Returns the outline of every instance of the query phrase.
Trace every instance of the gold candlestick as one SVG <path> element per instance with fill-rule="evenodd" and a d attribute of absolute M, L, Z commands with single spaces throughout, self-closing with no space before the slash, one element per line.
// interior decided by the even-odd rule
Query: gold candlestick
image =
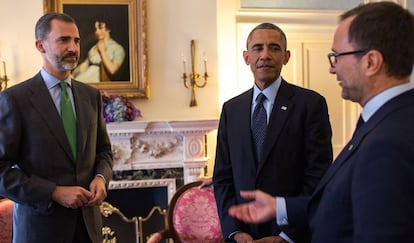
<path fill-rule="evenodd" d="M 182 78 L 183 78 L 183 82 L 185 87 L 191 89 L 191 96 L 190 107 L 197 106 L 196 92 L 196 88 L 202 88 L 206 86 L 207 84 L 208 77 L 207 70 L 207 60 L 208 59 L 204 58 L 204 75 L 202 76 L 196 72 L 195 62 L 196 56 L 196 49 L 195 40 L 191 40 L 190 46 L 191 50 L 191 73 L 187 75 L 186 70 L 186 62 L 184 58 L 183 59 L 184 70 Z M 198 80 L 203 77 L 203 82 L 199 83 Z"/>
<path fill-rule="evenodd" d="M 6 70 L 6 62 L 4 61 L 2 61 L 2 72 L 0 72 L 0 91 L 5 90 L 7 87 L 7 82 L 8 80 Z"/>

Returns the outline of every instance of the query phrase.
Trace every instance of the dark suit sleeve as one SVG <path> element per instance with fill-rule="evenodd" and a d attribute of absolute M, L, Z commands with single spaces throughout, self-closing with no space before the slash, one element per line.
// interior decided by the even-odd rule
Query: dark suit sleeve
<path fill-rule="evenodd" d="M 1 92 L 0 95 L 0 176 L 0 194 L 13 200 L 19 203 L 28 204 L 32 205 L 33 209 L 41 212 L 45 212 L 48 210 L 50 203 L 50 196 L 55 187 L 55 183 L 35 175 L 28 175 L 16 166 L 16 160 L 18 162 L 22 140 L 22 130 L 23 130 L 20 116 L 24 115 L 19 112 L 16 104 L 12 98 L 5 92 Z"/>
<path fill-rule="evenodd" d="M 303 228 L 307 227 L 308 223 L 307 212 L 308 206 L 311 196 L 302 196 L 300 197 L 290 197 L 286 198 L 286 205 L 289 222 L 289 225 L 294 225 Z"/>
<path fill-rule="evenodd" d="M 305 164 L 303 178 L 303 190 L 298 198 L 292 197 L 287 199 L 287 209 L 289 225 L 285 227 L 281 227 L 282 231 L 288 235 L 289 237 L 297 242 L 306 242 L 310 236 L 307 220 L 306 208 L 308 203 L 307 202 L 332 161 L 332 146 L 331 142 L 332 134 L 329 118 L 327 105 L 325 100 L 321 95 L 317 95 L 309 100 L 306 108 L 307 114 L 305 117 L 305 126 L 303 139 L 304 145 L 304 152 Z"/>
<path fill-rule="evenodd" d="M 303 195 L 311 195 L 325 172 L 331 163 L 333 154 L 331 141 L 332 137 L 332 132 L 329 118 L 327 105 L 325 99 L 321 96 L 318 95 L 319 98 L 314 102 L 309 103 L 307 110 L 305 134 L 304 137 L 306 165 L 304 173 Z"/>
<path fill-rule="evenodd" d="M 233 218 L 228 215 L 227 211 L 229 207 L 236 204 L 235 197 L 235 191 L 232 174 L 233 175 L 231 164 L 229 156 L 229 151 L 227 137 L 227 122 L 226 118 L 227 114 L 225 105 L 222 111 L 218 130 L 217 141 L 216 155 L 214 171 L 213 177 L 214 187 L 214 191 L 220 219 L 222 229 L 223 237 L 227 238 L 230 234 L 239 229 L 237 226 L 237 221 Z"/>
<path fill-rule="evenodd" d="M 105 177 L 106 184 L 107 188 L 112 176 L 113 159 L 111 149 L 111 143 L 108 134 L 107 135 L 106 123 L 103 116 L 102 107 L 102 100 L 100 95 L 96 98 L 99 100 L 98 105 L 98 113 L 97 111 L 98 119 L 98 124 L 96 154 L 95 165 L 96 163 L 95 170 L 95 174 L 99 174 Z"/>

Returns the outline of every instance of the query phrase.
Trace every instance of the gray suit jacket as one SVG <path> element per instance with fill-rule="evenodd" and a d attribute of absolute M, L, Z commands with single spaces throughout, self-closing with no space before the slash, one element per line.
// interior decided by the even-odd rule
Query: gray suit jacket
<path fill-rule="evenodd" d="M 89 189 L 89 184 L 97 174 L 102 174 L 109 184 L 113 165 L 110 141 L 106 131 L 106 125 L 102 116 L 102 105 L 99 91 L 83 83 L 72 80 L 72 87 L 77 115 L 77 160 L 73 159 L 60 116 L 46 87 L 39 72 L 37 75 L 0 93 L 0 194 L 11 199 L 16 202 L 14 212 L 14 242 L 66 242 L 73 234 L 79 213 L 78 210 L 69 209 L 51 201 L 51 195 L 56 185 L 65 186 L 72 186 L 77 185 Z M 102 237 L 101 228 L 101 218 L 98 205 L 94 207 L 82 207 L 82 214 L 89 234 L 93 242 L 100 242 Z"/>

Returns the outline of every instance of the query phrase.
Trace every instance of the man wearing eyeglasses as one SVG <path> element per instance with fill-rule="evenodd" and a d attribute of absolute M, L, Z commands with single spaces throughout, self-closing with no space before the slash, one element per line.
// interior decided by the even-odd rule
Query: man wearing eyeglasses
<path fill-rule="evenodd" d="M 311 197 L 295 198 L 283 198 L 286 207 L 281 206 L 275 198 L 261 191 L 242 191 L 240 196 L 254 201 L 243 205 L 234 206 L 229 210 L 229 214 L 244 221 L 257 223 L 276 217 L 278 225 L 293 226 L 301 226 L 304 231 L 310 229 L 312 236 L 312 242 L 322 243 L 327 242 L 414 242 L 414 84 L 410 82 L 414 61 L 414 16 L 397 4 L 390 2 L 379 2 L 362 5 L 348 11 L 343 14 L 335 34 L 332 47 L 333 53 L 327 55 L 331 64 L 330 73 L 336 74 L 344 99 L 359 103 L 363 108 L 359 125 L 350 141 L 339 155 L 321 180 Z"/>

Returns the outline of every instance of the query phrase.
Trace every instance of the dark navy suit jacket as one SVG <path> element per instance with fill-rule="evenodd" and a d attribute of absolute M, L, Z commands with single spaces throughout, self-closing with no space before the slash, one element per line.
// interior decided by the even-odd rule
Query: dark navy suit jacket
<path fill-rule="evenodd" d="M 289 223 L 305 226 L 308 222 L 312 233 L 312 242 L 322 243 L 341 242 L 414 242 L 414 115 L 414 89 L 393 98 L 382 106 L 366 123 L 355 132 L 352 138 L 326 173 L 311 198 L 303 198 L 299 201 L 297 198 L 287 199 L 287 206 Z"/>
<path fill-rule="evenodd" d="M 288 196 L 311 195 L 323 174 L 332 161 L 331 128 L 325 99 L 317 93 L 288 83 L 282 80 L 269 120 L 268 128 L 263 150 L 264 152 L 263 161 L 255 161 L 254 146 L 251 136 L 251 109 L 253 88 L 225 103 L 222 110 L 218 132 L 216 159 L 213 177 L 215 195 L 216 199 L 224 237 L 235 231 L 247 232 L 257 239 L 265 236 L 278 235 L 281 229 L 276 226 L 274 220 L 258 225 L 245 224 L 228 215 L 228 208 L 232 205 L 246 202 L 240 197 L 239 190 L 249 190 L 260 189 L 274 196 Z M 292 233 L 287 228 L 286 233 Z"/>

